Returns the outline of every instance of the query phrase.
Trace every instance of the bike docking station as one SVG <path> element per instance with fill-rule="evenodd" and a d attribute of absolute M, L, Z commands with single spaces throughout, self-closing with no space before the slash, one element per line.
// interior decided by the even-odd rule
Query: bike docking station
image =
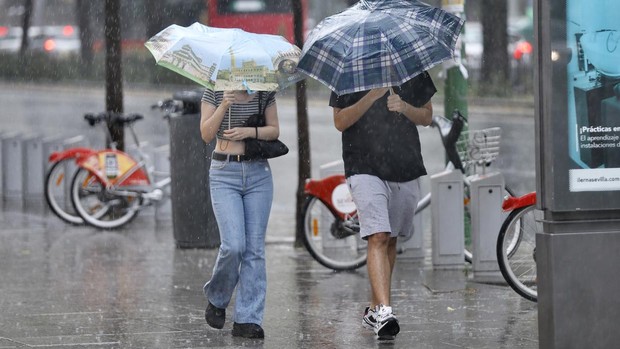
<path fill-rule="evenodd" d="M 620 144 L 620 42 L 620 1 L 591 0 L 587 1 L 567 0 L 534 1 L 534 22 L 537 64 L 535 68 L 535 116 L 537 201 L 536 208 L 541 212 L 542 231 L 536 235 L 536 249 L 534 254 L 537 270 L 538 322 L 539 347 L 547 349 L 584 348 L 619 348 L 620 331 L 618 331 L 620 282 L 618 268 L 620 261 Z"/>
<path fill-rule="evenodd" d="M 505 280 L 500 272 L 497 259 L 496 248 L 497 240 L 505 215 L 502 210 L 502 205 L 505 185 L 503 175 L 498 172 L 493 172 L 486 174 L 473 176 L 470 180 L 470 195 L 471 199 L 470 204 L 471 224 L 472 246 L 472 261 L 473 281 L 484 283 L 498 283 L 505 284 Z"/>
<path fill-rule="evenodd" d="M 80 135 L 67 138 L 57 137 L 44 137 L 39 134 L 32 133 L 24 134 L 20 132 L 11 132 L 9 133 L 0 133 L 0 197 L 3 202 L 15 208 L 24 209 L 45 209 L 44 203 L 44 187 L 45 175 L 50 168 L 49 157 L 53 152 L 76 146 L 87 146 L 87 141 L 84 136 Z M 71 164 L 72 168 L 66 168 L 66 172 L 75 170 L 75 165 Z M 65 181 L 66 187 L 64 192 L 69 193 L 68 181 Z M 71 205 L 66 194 L 66 205 Z"/>
<path fill-rule="evenodd" d="M 435 174 L 430 177 L 431 185 L 431 223 L 432 263 L 434 269 L 464 269 L 464 239 L 463 176 L 460 170 L 451 170 Z"/>

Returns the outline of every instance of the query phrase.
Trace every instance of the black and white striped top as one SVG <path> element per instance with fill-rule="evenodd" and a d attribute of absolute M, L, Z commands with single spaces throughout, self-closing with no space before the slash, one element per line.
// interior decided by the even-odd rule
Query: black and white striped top
<path fill-rule="evenodd" d="M 217 137 L 221 139 L 223 138 L 223 131 L 230 128 L 243 127 L 246 121 L 251 115 L 259 113 L 259 95 L 262 96 L 262 103 L 261 107 L 263 112 L 275 102 L 275 92 L 256 92 L 254 98 L 247 103 L 236 103 L 231 106 L 230 120 L 229 117 L 229 112 L 226 113 L 217 133 Z M 206 88 L 202 98 L 202 101 L 210 104 L 216 107 L 219 106 L 223 99 L 223 91 L 214 91 Z"/>

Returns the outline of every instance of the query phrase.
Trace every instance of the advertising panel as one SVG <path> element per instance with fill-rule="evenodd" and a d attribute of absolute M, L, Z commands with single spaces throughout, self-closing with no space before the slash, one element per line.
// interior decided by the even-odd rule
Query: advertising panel
<path fill-rule="evenodd" d="M 553 193 L 544 193 L 546 206 L 552 211 L 593 210 L 620 210 L 620 19 L 620 0 L 565 0 L 550 2 L 549 13 L 551 20 L 540 24 L 539 33 L 542 67 L 540 71 L 542 92 L 540 104 L 544 105 L 542 121 L 544 131 L 541 135 L 544 152 L 543 159 L 544 182 L 553 186 Z"/>

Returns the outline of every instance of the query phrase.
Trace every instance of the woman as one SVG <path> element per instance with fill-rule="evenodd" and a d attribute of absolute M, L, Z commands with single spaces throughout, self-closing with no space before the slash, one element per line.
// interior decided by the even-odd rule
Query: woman
<path fill-rule="evenodd" d="M 266 140 L 276 140 L 280 134 L 274 92 L 249 93 L 244 91 L 216 91 L 206 89 L 202 99 L 200 129 L 203 140 L 208 143 L 217 138 L 209 173 L 211 199 L 219 230 L 221 243 L 211 279 L 203 287 L 208 303 L 205 313 L 206 321 L 212 328 L 222 329 L 225 321 L 225 311 L 237 287 L 234 313 L 233 336 L 249 338 L 264 338 L 264 332 L 261 326 L 263 319 L 266 291 L 265 250 L 265 236 L 273 195 L 273 185 L 270 167 L 266 159 L 249 160 L 244 157 L 245 148 L 244 139 L 255 138 Z M 244 127 L 246 120 L 252 115 L 261 112 L 265 113 L 266 127 Z"/>

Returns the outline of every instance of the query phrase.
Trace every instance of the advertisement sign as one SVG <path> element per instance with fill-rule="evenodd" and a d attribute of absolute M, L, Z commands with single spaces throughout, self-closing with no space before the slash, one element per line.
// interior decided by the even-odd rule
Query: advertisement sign
<path fill-rule="evenodd" d="M 620 2 L 616 0 L 591 0 L 587 1 L 567 0 L 567 43 L 575 54 L 567 66 L 568 79 L 569 145 L 570 156 L 577 166 L 569 171 L 569 191 L 574 192 L 603 191 L 620 191 L 620 22 L 617 17 L 620 12 Z"/>
<path fill-rule="evenodd" d="M 541 143 L 545 154 L 540 155 L 543 161 L 543 187 L 553 188 L 552 192 L 543 193 L 545 206 L 553 211 L 590 210 L 620 210 L 620 22 L 617 17 L 620 12 L 620 0 L 565 0 L 551 2 L 548 8 L 551 21 L 541 24 L 538 31 L 541 66 L 540 73 L 542 92 L 539 103 L 543 106 Z"/>

